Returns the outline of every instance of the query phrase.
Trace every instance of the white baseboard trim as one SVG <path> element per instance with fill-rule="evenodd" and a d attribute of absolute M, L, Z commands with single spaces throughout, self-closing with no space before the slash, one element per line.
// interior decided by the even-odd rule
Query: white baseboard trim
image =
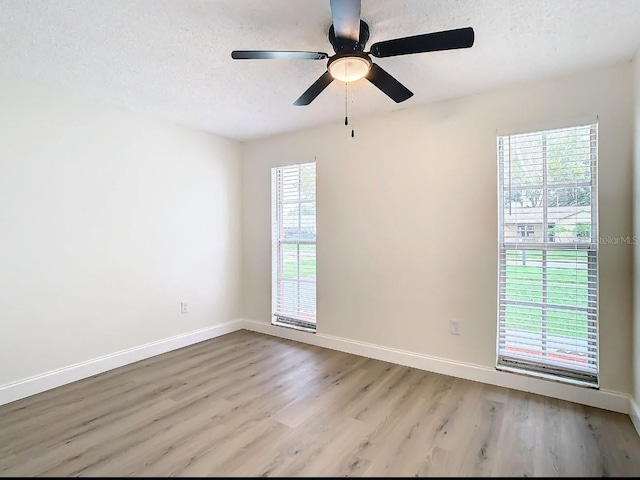
<path fill-rule="evenodd" d="M 639 436 L 640 434 L 640 407 L 636 400 L 632 396 L 630 399 L 630 416 L 633 424 Z"/>
<path fill-rule="evenodd" d="M 581 387 L 497 370 L 493 368 L 435 357 L 319 333 L 308 333 L 244 318 L 243 325 L 245 329 L 349 353 L 419 369 L 479 382 L 533 393 L 622 413 L 630 414 L 630 395 L 618 392 Z"/>
<path fill-rule="evenodd" d="M 244 324 L 240 318 L 231 321 L 153 342 L 100 357 L 59 369 L 0 386 L 0 405 L 2 405 L 42 392 L 123 366 L 161 354 L 165 353 L 242 329 Z"/>

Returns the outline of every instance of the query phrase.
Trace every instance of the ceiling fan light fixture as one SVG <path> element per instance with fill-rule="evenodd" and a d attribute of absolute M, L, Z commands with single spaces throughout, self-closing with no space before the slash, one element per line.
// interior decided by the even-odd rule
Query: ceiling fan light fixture
<path fill-rule="evenodd" d="M 301 51 L 249 50 L 235 50 L 231 52 L 232 59 L 276 59 L 321 60 L 328 59 L 326 71 L 293 103 L 297 106 L 308 105 L 335 80 L 345 83 L 355 82 L 365 78 L 397 104 L 410 98 L 413 93 L 376 63 L 371 62 L 372 57 L 379 58 L 466 48 L 473 46 L 476 37 L 472 27 L 459 28 L 380 41 L 370 46 L 369 51 L 365 53 L 365 47 L 369 39 L 369 25 L 361 18 L 361 8 L 362 0 L 330 0 L 332 22 L 328 32 L 328 39 L 336 55 L 331 57 L 325 52 Z"/>
<path fill-rule="evenodd" d="M 328 66 L 328 70 L 333 78 L 339 81 L 347 83 L 354 82 L 363 78 L 368 74 L 372 64 L 371 60 L 367 56 L 354 54 L 346 54 L 344 55 L 337 55 L 330 60 Z"/>

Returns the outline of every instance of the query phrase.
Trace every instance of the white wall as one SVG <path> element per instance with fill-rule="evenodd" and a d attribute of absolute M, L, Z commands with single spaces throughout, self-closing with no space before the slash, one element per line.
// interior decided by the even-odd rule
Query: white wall
<path fill-rule="evenodd" d="M 634 249 L 634 313 L 633 336 L 633 371 L 634 375 L 633 402 L 631 415 L 637 430 L 640 435 L 640 245 L 635 244 Z M 634 133 L 635 140 L 634 145 L 634 230 L 635 238 L 640 240 L 640 47 L 633 60 L 634 108 L 635 112 Z"/>
<path fill-rule="evenodd" d="M 6 80 L 0 82 L 0 386 L 112 353 L 228 321 L 240 316 L 240 148 L 237 142 Z M 190 313 L 180 316 L 181 300 L 189 303 Z"/>
<path fill-rule="evenodd" d="M 573 76 L 525 85 L 353 121 L 356 137 L 342 124 L 340 105 L 336 105 L 336 124 L 243 144 L 243 317 L 267 323 L 271 314 L 270 237 L 270 167 L 317 158 L 317 257 L 318 333 L 488 367 L 495 366 L 497 279 L 497 187 L 496 130 L 514 127 L 549 128 L 598 115 L 600 139 L 600 235 L 618 237 L 632 235 L 632 69 L 628 63 Z M 601 388 L 618 392 L 631 393 L 632 245 L 601 245 L 600 260 L 600 350 Z M 449 335 L 449 322 L 453 317 L 462 321 L 462 336 Z"/>

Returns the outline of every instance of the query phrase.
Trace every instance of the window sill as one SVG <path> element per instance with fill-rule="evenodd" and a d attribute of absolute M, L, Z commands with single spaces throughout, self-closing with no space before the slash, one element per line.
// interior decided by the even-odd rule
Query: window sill
<path fill-rule="evenodd" d="M 599 385 L 590 382 L 568 378 L 566 378 L 540 372 L 523 369 L 501 365 L 497 365 L 496 368 L 498 370 L 530 377 L 543 379 L 565 384 L 594 389 L 599 389 Z"/>
<path fill-rule="evenodd" d="M 291 329 L 315 334 L 316 333 L 316 329 L 315 328 L 299 326 L 300 325 L 294 325 L 274 320 L 273 322 L 272 320 L 272 325 Z"/>

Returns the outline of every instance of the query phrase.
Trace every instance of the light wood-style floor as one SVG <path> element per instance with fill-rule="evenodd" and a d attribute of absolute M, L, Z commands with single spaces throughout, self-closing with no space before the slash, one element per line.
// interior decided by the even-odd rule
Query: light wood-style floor
<path fill-rule="evenodd" d="M 105 373 L 0 407 L 0 476 L 440 476 L 640 476 L 640 440 L 628 416 L 545 397 L 431 373 L 255 333 L 240 331 Z"/>

